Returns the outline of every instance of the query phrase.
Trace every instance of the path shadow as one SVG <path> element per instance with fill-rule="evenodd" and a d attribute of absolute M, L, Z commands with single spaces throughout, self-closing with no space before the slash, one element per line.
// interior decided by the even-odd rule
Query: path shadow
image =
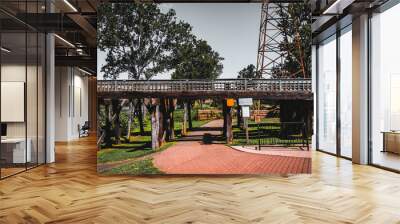
<path fill-rule="evenodd" d="M 138 150 L 152 150 L 151 147 L 151 142 L 147 141 L 133 141 L 129 143 L 126 144 L 136 144 L 134 145 L 129 145 L 113 146 L 112 149 L 116 149 L 116 150 L 120 149 L 121 150 L 125 150 L 129 149 L 128 152 L 132 152 Z"/>

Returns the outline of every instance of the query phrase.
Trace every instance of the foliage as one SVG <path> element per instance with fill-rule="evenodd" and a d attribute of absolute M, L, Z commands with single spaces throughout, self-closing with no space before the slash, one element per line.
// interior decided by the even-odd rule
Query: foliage
<path fill-rule="evenodd" d="M 173 54 L 175 69 L 172 75 L 172 79 L 205 79 L 210 80 L 218 78 L 222 72 L 223 66 L 221 62 L 223 59 L 218 52 L 214 51 L 208 44 L 205 40 L 197 40 L 193 37 L 185 43 L 179 46 L 173 50 Z"/>
<path fill-rule="evenodd" d="M 106 63 L 101 69 L 104 74 L 104 79 L 117 79 L 121 73 L 127 72 L 129 79 L 149 79 L 155 75 L 165 71 L 171 69 L 171 52 L 189 36 L 191 29 L 190 25 L 177 19 L 175 11 L 171 9 L 167 13 L 162 13 L 158 6 L 154 3 L 144 3 L 133 1 L 129 3 L 116 3 L 112 4 L 108 3 L 102 4 L 98 7 L 98 29 L 97 42 L 100 50 L 107 52 Z"/>
<path fill-rule="evenodd" d="M 238 78 L 252 79 L 257 78 L 257 74 L 256 67 L 252 64 L 249 65 L 238 72 Z"/>
<path fill-rule="evenodd" d="M 129 119 L 128 113 L 129 115 L 129 111 L 123 111 L 125 110 L 121 111 L 119 115 L 120 119 L 120 126 L 122 130 L 122 133 L 120 133 L 124 136 L 126 135 L 128 130 L 127 131 L 128 127 Z"/>
<path fill-rule="evenodd" d="M 163 172 L 158 169 L 158 168 L 154 166 L 153 161 L 153 159 L 149 158 L 148 159 L 140 160 L 129 164 L 125 164 L 115 168 L 113 168 L 109 171 L 104 174 L 113 175 L 121 175 L 119 174 L 128 175 L 138 175 L 163 174 Z"/>
<path fill-rule="evenodd" d="M 280 4 L 281 9 L 287 8 L 287 10 L 282 10 L 278 11 L 278 14 L 281 18 L 278 23 L 278 27 L 283 31 L 284 37 L 279 46 L 282 52 L 287 52 L 284 62 L 277 67 L 273 68 L 273 77 L 276 78 L 284 77 L 289 78 L 293 78 L 298 77 L 307 78 L 311 77 L 311 50 L 312 34 L 311 30 L 312 16 L 309 2 L 299 3 Z"/>

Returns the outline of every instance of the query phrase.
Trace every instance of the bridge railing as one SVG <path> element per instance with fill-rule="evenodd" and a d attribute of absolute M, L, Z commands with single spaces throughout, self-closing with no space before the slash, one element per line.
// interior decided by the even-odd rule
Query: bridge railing
<path fill-rule="evenodd" d="M 257 91 L 280 92 L 311 92 L 312 88 L 311 79 L 219 79 L 215 80 L 150 80 L 146 81 L 142 80 L 98 80 L 97 85 L 98 92 L 175 92 L 198 91 Z"/>

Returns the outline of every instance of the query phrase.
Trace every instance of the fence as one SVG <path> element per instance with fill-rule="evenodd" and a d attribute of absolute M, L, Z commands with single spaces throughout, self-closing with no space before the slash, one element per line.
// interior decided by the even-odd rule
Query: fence
<path fill-rule="evenodd" d="M 246 141 L 246 135 L 244 130 L 241 130 L 234 133 L 234 139 L 237 144 L 250 145 L 257 145 L 259 150 L 263 147 L 273 146 L 294 147 L 300 147 L 305 148 L 309 151 L 309 136 L 307 126 L 305 122 L 282 122 L 278 123 L 260 123 L 255 126 L 249 126 L 249 142 Z"/>

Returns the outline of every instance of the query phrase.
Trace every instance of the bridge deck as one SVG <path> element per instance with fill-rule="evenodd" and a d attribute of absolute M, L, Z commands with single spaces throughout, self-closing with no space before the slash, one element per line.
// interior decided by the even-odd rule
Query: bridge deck
<path fill-rule="evenodd" d="M 99 80 L 97 88 L 99 97 L 107 98 L 144 97 L 163 97 L 186 98 L 226 98 L 230 97 L 233 98 L 250 97 L 259 99 L 282 100 L 313 100 L 312 87 L 310 79 L 219 79 L 215 80 L 154 80 L 144 81 L 122 80 Z"/>

